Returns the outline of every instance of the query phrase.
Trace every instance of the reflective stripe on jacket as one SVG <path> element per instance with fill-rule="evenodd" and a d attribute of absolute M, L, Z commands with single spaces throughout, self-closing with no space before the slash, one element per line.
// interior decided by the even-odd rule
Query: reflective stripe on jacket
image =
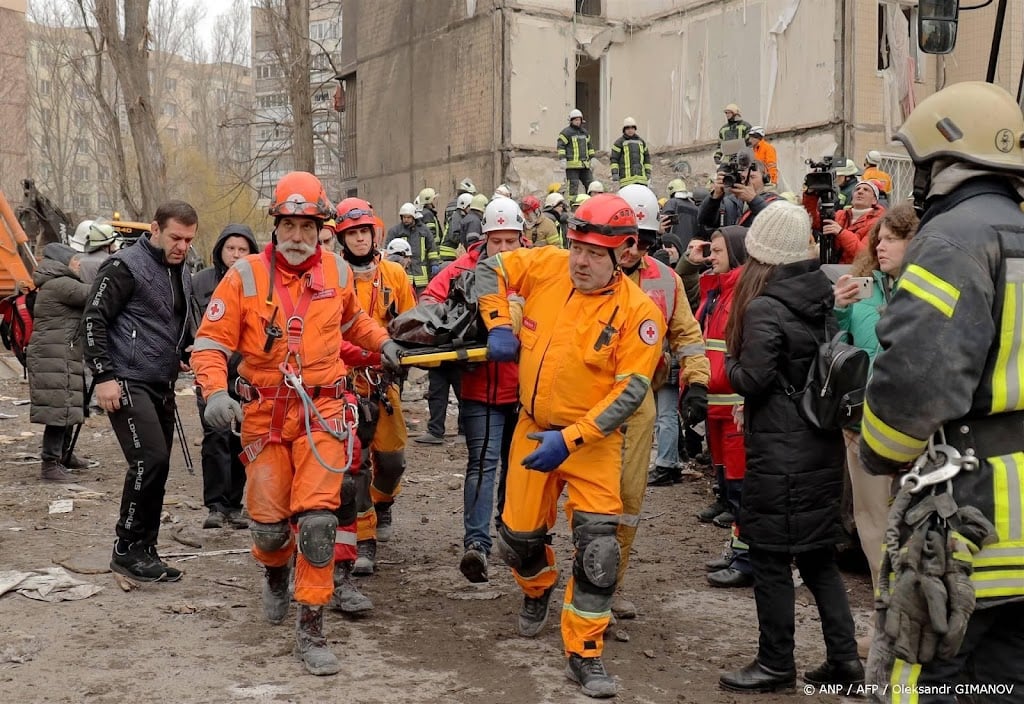
<path fill-rule="evenodd" d="M 613 180 L 618 180 L 621 186 L 637 183 L 645 185 L 649 182 L 651 171 L 650 154 L 645 141 L 637 135 L 630 139 L 623 135 L 615 141 L 610 152 L 610 158 L 611 172 Z"/>
<path fill-rule="evenodd" d="M 590 160 L 595 153 L 588 131 L 582 127 L 578 128 L 572 125 L 568 125 L 560 132 L 556 142 L 557 158 L 566 160 L 566 169 L 582 169 L 589 168 Z"/>

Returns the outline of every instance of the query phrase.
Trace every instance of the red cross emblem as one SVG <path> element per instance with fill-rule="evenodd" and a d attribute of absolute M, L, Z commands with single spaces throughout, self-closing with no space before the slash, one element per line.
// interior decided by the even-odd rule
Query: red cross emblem
<path fill-rule="evenodd" d="M 499 225 L 503 225 L 506 221 L 503 216 L 499 216 L 496 221 Z"/>
<path fill-rule="evenodd" d="M 655 345 L 658 341 L 660 336 L 656 325 L 653 320 L 647 319 L 642 322 L 639 327 L 639 335 L 642 341 L 648 345 Z"/>
<path fill-rule="evenodd" d="M 226 312 L 226 307 L 224 303 L 221 299 L 217 298 L 212 300 L 208 306 L 206 315 L 210 321 L 215 322 L 222 318 Z"/>

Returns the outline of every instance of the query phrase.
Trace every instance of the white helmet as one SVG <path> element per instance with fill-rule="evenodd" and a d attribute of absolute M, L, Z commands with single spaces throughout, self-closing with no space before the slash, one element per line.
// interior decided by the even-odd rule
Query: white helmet
<path fill-rule="evenodd" d="M 623 129 L 630 127 L 636 128 L 637 124 L 634 118 L 627 116 L 623 121 L 622 125 Z"/>
<path fill-rule="evenodd" d="M 411 203 L 407 202 L 407 203 L 402 204 L 399 210 L 399 217 L 405 216 L 409 216 L 416 217 L 416 210 L 415 206 Z"/>
<path fill-rule="evenodd" d="M 879 166 L 881 159 L 881 155 L 879 151 L 875 150 L 869 150 L 866 155 L 865 161 L 870 165 Z"/>
<path fill-rule="evenodd" d="M 456 201 L 456 208 L 463 210 L 467 210 L 470 206 L 472 202 L 473 198 L 473 194 L 468 192 L 460 194 Z"/>
<path fill-rule="evenodd" d="M 84 253 L 89 240 L 89 233 L 94 221 L 92 220 L 83 220 L 77 227 L 70 241 L 70 245 L 75 251 Z"/>
<path fill-rule="evenodd" d="M 112 225 L 104 223 L 93 222 L 90 227 L 88 235 L 88 241 L 86 245 L 86 251 L 91 253 L 108 246 L 117 241 L 118 237 Z"/>
<path fill-rule="evenodd" d="M 511 191 L 509 187 L 505 184 L 501 184 L 497 187 L 496 187 L 492 198 L 499 197 L 511 198 Z"/>
<path fill-rule="evenodd" d="M 618 191 L 618 195 L 628 203 L 633 210 L 637 220 L 639 230 L 645 230 L 657 232 L 659 228 L 659 212 L 660 208 L 656 194 L 647 186 L 640 184 L 631 184 L 623 187 Z"/>
<path fill-rule="evenodd" d="M 605 188 L 602 182 L 595 180 L 589 184 L 587 190 L 587 194 L 592 195 L 598 193 L 605 193 Z"/>
<path fill-rule="evenodd" d="M 545 200 L 544 204 L 546 208 L 554 207 L 560 204 L 565 204 L 565 197 L 560 193 L 556 192 L 548 194 Z"/>
<path fill-rule="evenodd" d="M 415 202 L 421 205 L 427 205 L 432 203 L 436 197 L 436 192 L 433 188 L 427 187 L 420 191 Z"/>
<path fill-rule="evenodd" d="M 410 244 L 406 238 L 396 238 L 387 245 L 386 254 L 390 255 L 395 254 L 399 254 L 403 256 L 412 256 L 412 249 Z"/>
<path fill-rule="evenodd" d="M 514 200 L 504 197 L 496 197 L 488 203 L 483 213 L 481 230 L 485 235 L 493 231 L 512 231 L 523 232 L 525 220 L 519 206 Z"/>
<path fill-rule="evenodd" d="M 569 112 L 569 120 L 579 118 L 583 119 L 583 113 L 578 109 L 574 109 Z"/>
<path fill-rule="evenodd" d="M 471 180 L 467 177 L 461 181 L 458 185 L 458 190 L 464 193 L 468 193 L 474 196 L 477 192 L 477 189 Z"/>

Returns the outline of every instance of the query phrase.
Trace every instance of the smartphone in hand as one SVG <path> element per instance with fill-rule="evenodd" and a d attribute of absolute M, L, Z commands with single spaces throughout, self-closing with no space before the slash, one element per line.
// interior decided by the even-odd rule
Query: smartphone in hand
<path fill-rule="evenodd" d="M 857 300 L 862 300 L 872 297 L 874 290 L 874 278 L 869 276 L 867 277 L 852 277 L 849 281 L 858 283 L 858 291 L 856 297 Z"/>

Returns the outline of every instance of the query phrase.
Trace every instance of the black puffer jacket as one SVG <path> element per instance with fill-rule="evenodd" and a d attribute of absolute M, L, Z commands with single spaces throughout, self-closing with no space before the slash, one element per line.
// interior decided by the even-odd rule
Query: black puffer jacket
<path fill-rule="evenodd" d="M 841 431 L 825 432 L 814 429 L 799 414 L 795 401 L 786 394 L 781 377 L 802 388 L 818 345 L 824 341 L 826 322 L 830 331 L 836 330 L 831 284 L 814 259 L 778 267 L 762 294 L 751 301 L 743 317 L 742 345 L 738 356 L 727 359 L 727 374 L 734 389 L 745 398 L 744 414 L 747 463 L 739 521 L 742 538 L 750 545 L 769 551 L 800 552 L 835 544 L 839 539 L 839 507 L 843 484 L 844 446 Z"/>
<path fill-rule="evenodd" d="M 81 281 L 68 265 L 47 256 L 40 263 L 32 277 L 38 290 L 33 311 L 33 332 L 27 351 L 27 370 L 30 389 L 30 422 L 47 425 L 68 427 L 84 421 L 84 380 L 83 349 L 80 333 L 81 316 L 89 293 L 89 285 Z"/>

